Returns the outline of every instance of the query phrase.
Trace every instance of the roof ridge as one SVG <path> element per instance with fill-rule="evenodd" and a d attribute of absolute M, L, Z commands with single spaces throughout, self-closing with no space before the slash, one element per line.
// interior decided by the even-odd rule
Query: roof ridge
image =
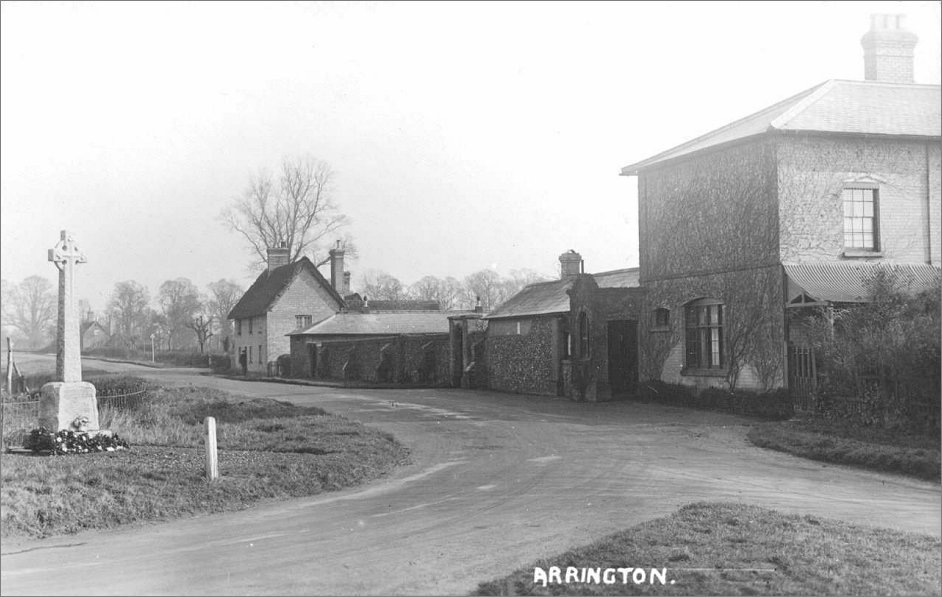
<path fill-rule="evenodd" d="M 600 275 L 633 271 L 640 271 L 640 266 L 635 267 L 623 268 L 592 273 L 593 276 Z"/>
<path fill-rule="evenodd" d="M 657 162 L 661 157 L 698 143 L 709 137 L 730 129 L 765 112 L 769 112 L 781 106 L 813 92 L 830 81 L 828 80 L 777 102 L 717 128 L 711 130 L 705 133 L 687 141 L 669 148 L 651 157 L 621 168 L 621 175 L 627 175 L 629 170 L 634 169 L 643 164 L 650 162 Z"/>
<path fill-rule="evenodd" d="M 811 93 L 797 102 L 795 105 L 771 121 L 769 125 L 769 129 L 780 129 L 789 121 L 818 101 L 832 90 L 836 86 L 837 80 L 831 79 L 821 84 Z"/>

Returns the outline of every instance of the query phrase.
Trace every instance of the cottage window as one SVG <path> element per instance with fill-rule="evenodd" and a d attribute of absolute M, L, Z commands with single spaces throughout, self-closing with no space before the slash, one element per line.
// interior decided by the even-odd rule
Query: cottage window
<path fill-rule="evenodd" d="M 665 308 L 658 308 L 654 310 L 654 328 L 668 328 L 670 320 L 670 310 Z"/>
<path fill-rule="evenodd" d="M 312 315 L 296 315 L 296 328 L 306 328 L 312 325 Z"/>
<path fill-rule="evenodd" d="M 590 354 L 589 321 L 586 313 L 582 312 L 579 317 L 580 358 L 589 358 Z"/>
<path fill-rule="evenodd" d="M 844 243 L 845 248 L 872 251 L 878 250 L 877 209 L 878 205 L 877 190 L 873 188 L 845 188 L 842 193 L 843 209 L 843 221 Z"/>
<path fill-rule="evenodd" d="M 242 320 L 236 320 L 236 335 L 241 337 L 242 333 Z"/>
<path fill-rule="evenodd" d="M 258 345 L 258 362 L 261 364 L 265 362 L 263 358 L 263 349 L 262 345 Z"/>
<path fill-rule="evenodd" d="M 254 318 L 249 318 L 248 321 L 248 333 L 250 336 L 253 332 L 253 330 Z"/>
<path fill-rule="evenodd" d="M 720 369 L 724 366 L 723 353 L 723 329 L 724 323 L 723 306 L 719 301 L 708 299 L 701 299 L 687 304 L 685 314 L 686 367 L 690 369 Z"/>

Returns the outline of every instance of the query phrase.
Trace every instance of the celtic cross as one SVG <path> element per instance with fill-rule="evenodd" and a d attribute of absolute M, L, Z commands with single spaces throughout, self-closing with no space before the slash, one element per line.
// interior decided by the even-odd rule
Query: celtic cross
<path fill-rule="evenodd" d="M 63 382 L 74 382 L 81 381 L 80 323 L 76 315 L 74 306 L 73 271 L 75 264 L 87 262 L 85 255 L 79 250 L 70 234 L 63 230 L 60 235 L 60 240 L 53 249 L 49 249 L 48 258 L 59 270 L 58 318 L 57 323 L 57 378 Z"/>

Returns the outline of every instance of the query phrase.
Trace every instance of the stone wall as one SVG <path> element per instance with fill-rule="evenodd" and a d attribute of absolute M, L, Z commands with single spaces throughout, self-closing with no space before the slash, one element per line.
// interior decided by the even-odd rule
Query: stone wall
<path fill-rule="evenodd" d="M 450 347 L 448 334 L 422 334 L 353 339 L 332 340 L 317 342 L 317 373 L 315 379 L 383 384 L 394 384 L 432 386 L 450 386 Z M 313 342 L 310 337 L 294 336 L 291 343 L 292 373 L 294 377 L 311 378 L 311 355 L 309 345 Z"/>
<path fill-rule="evenodd" d="M 560 318 L 566 315 L 547 315 L 542 316 L 497 320 L 493 320 L 488 323 L 485 352 L 485 359 L 489 387 L 494 390 L 509 392 L 548 395 L 557 395 L 560 391 L 558 385 L 560 374 Z"/>
<path fill-rule="evenodd" d="M 858 138 L 835 138 L 820 136 L 790 136 L 780 141 L 778 148 L 779 163 L 778 180 L 780 203 L 780 257 L 783 262 L 825 261 L 844 259 L 842 190 L 845 185 L 863 182 L 877 185 L 879 254 L 875 256 L 891 261 L 940 264 L 942 185 L 942 144 L 935 142 Z"/>
<path fill-rule="evenodd" d="M 775 264 L 779 258 L 778 218 L 774 146 L 763 140 L 716 151 L 694 159 L 677 162 L 642 172 L 638 182 L 639 205 L 640 279 L 643 287 L 648 280 L 661 279 Z"/>
<path fill-rule="evenodd" d="M 646 284 L 645 311 L 640 319 L 641 353 L 641 379 L 659 380 L 702 388 L 713 387 L 728 388 L 732 382 L 738 389 L 766 390 L 783 386 L 786 354 L 784 321 L 783 276 L 781 265 L 767 267 L 656 281 Z M 709 372 L 688 370 L 685 363 L 684 322 L 686 303 L 701 298 L 716 299 L 723 302 L 723 336 L 725 369 Z M 655 326 L 655 313 L 657 307 L 669 310 L 669 321 L 666 327 Z"/>

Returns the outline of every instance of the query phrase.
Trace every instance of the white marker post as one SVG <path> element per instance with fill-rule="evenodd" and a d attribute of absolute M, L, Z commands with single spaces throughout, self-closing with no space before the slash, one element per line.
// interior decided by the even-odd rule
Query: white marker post
<path fill-rule="evenodd" d="M 212 481 L 217 479 L 219 475 L 218 470 L 216 431 L 216 423 L 214 417 L 206 417 L 204 423 L 206 430 L 206 476 L 208 480 Z"/>

